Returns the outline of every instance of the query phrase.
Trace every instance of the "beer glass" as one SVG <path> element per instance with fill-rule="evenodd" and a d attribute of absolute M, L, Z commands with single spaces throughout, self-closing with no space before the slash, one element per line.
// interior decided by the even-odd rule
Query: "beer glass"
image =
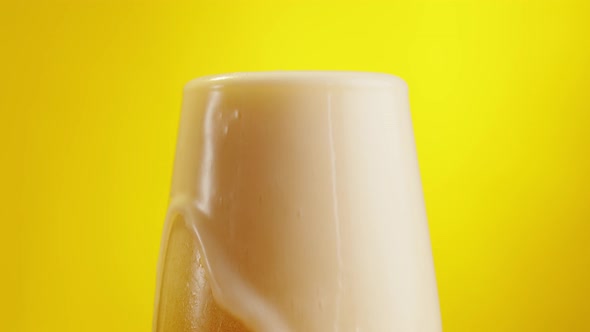
<path fill-rule="evenodd" d="M 441 332 L 438 296 L 409 108 L 407 84 L 399 78 L 385 74 L 350 72 L 260 72 L 210 76 L 191 81 L 185 87 L 167 219 L 164 226 L 158 273 L 153 330 L 159 332 L 202 331 L 303 332 L 347 331 L 398 332 Z"/>

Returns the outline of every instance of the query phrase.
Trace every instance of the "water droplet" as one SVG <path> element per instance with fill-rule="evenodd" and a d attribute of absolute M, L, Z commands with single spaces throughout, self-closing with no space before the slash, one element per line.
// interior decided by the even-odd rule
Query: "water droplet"
<path fill-rule="evenodd" d="M 240 113 L 238 109 L 235 109 L 233 113 L 233 115 L 234 119 L 238 119 L 240 117 Z"/>
<path fill-rule="evenodd" d="M 229 126 L 227 125 L 225 125 L 223 131 L 224 135 L 227 135 L 229 130 Z"/>

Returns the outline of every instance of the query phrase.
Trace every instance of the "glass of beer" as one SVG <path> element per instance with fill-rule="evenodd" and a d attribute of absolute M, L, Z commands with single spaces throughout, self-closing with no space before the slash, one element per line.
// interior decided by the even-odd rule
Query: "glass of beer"
<path fill-rule="evenodd" d="M 185 87 L 168 214 L 164 226 L 158 273 L 153 330 L 159 332 L 203 331 L 297 332 L 355 331 L 441 332 L 438 296 L 408 101 L 408 87 L 402 79 L 385 74 L 350 72 L 260 72 L 210 76 L 191 81 Z"/>

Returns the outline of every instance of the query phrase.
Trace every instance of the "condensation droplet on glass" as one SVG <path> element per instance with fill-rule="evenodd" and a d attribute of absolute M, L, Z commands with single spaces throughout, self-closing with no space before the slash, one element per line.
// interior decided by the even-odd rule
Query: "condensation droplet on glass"
<path fill-rule="evenodd" d="M 317 304 L 318 305 L 318 309 L 321 311 L 323 311 L 324 305 L 323 301 L 321 300 L 319 300 Z"/>

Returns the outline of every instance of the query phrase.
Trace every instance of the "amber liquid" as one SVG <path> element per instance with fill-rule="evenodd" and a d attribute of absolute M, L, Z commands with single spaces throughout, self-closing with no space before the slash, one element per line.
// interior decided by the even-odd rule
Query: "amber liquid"
<path fill-rule="evenodd" d="M 213 297 L 207 278 L 195 237 L 190 228 L 186 227 L 185 220 L 179 215 L 173 218 L 168 243 L 168 249 L 164 258 L 161 295 L 159 310 L 156 314 L 161 318 L 157 320 L 156 331 L 185 332 L 217 331 L 238 332 L 249 331 L 240 322 L 225 310 L 219 307 Z"/>

